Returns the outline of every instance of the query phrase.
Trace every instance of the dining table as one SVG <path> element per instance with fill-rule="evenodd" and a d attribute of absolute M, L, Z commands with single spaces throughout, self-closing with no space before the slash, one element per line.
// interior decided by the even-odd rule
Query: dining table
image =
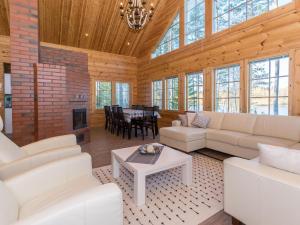
<path fill-rule="evenodd" d="M 144 115 L 144 110 L 130 109 L 123 109 L 124 119 L 128 122 L 130 123 L 132 119 L 139 118 L 143 117 Z M 159 113 L 155 111 L 154 113 L 154 117 L 155 115 L 159 120 L 161 117 Z"/>

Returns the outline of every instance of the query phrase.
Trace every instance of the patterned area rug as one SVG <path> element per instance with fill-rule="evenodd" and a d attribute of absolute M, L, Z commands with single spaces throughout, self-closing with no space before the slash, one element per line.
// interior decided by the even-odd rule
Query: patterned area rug
<path fill-rule="evenodd" d="M 197 225 L 204 221 L 223 209 L 223 163 L 219 161 L 197 153 L 193 153 L 193 184 L 189 188 L 181 183 L 181 169 L 177 168 L 155 174 L 147 177 L 146 186 L 146 205 L 140 208 L 136 207 L 133 202 L 133 175 L 124 168 L 121 169 L 120 178 L 114 181 L 112 178 L 112 171 L 111 166 L 102 167 L 94 169 L 94 173 L 103 184 L 111 182 L 116 182 L 123 192 L 124 214 L 124 224 L 139 225 L 177 225 L 182 224 Z"/>

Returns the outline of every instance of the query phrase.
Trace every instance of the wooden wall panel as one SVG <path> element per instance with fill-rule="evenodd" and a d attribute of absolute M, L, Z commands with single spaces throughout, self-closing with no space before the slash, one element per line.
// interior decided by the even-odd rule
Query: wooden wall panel
<path fill-rule="evenodd" d="M 91 117 L 91 123 L 90 123 L 92 127 L 98 127 L 104 125 L 104 114 L 103 110 L 95 110 L 95 80 L 106 81 L 111 81 L 114 83 L 118 81 L 121 81 L 130 83 L 131 93 L 131 104 L 136 104 L 137 100 L 137 92 L 138 94 L 137 85 L 137 63 L 135 58 L 122 56 L 118 56 L 111 54 L 104 54 L 92 52 L 88 54 L 89 56 L 89 65 L 90 81 L 91 93 L 92 99 L 90 108 L 91 112 L 90 119 Z M 114 97 L 114 90 L 112 90 Z"/>
<path fill-rule="evenodd" d="M 241 64 L 241 103 L 240 107 L 242 112 L 247 112 L 247 98 L 248 62 L 254 59 L 286 54 L 291 56 L 291 51 L 294 50 L 295 54 L 292 64 L 294 71 L 291 75 L 295 80 L 294 88 L 290 95 L 290 103 L 291 107 L 290 114 L 295 115 L 300 115 L 300 100 L 299 96 L 300 86 L 300 65 L 300 52 L 296 49 L 300 48 L 300 12 L 296 1 L 283 7 L 279 8 L 224 31 L 210 35 L 204 39 L 154 59 L 150 57 L 151 52 L 150 50 L 138 59 L 138 85 L 141 85 L 145 91 L 139 94 L 138 101 L 144 104 L 151 104 L 151 93 L 149 93 L 149 86 L 152 80 L 159 79 L 163 79 L 168 76 L 173 75 L 183 76 L 183 74 L 195 71 L 204 71 L 205 77 L 205 110 L 213 110 L 213 74 L 214 68 L 226 65 L 237 64 Z M 174 118 L 174 112 L 166 112 L 161 113 L 167 116 L 162 119 L 161 124 L 166 125 L 170 125 L 170 118 Z M 179 103 L 181 104 L 179 113 L 183 112 L 184 95 L 181 92 Z"/>
<path fill-rule="evenodd" d="M 292 50 L 290 53 L 291 57 L 292 55 L 291 62 L 290 72 L 292 73 L 292 78 L 290 82 L 290 93 L 289 93 L 292 97 L 293 98 L 289 99 L 291 103 L 290 105 L 290 109 L 292 113 L 292 115 L 295 115 L 300 116 L 300 49 L 294 50 L 296 51 Z"/>

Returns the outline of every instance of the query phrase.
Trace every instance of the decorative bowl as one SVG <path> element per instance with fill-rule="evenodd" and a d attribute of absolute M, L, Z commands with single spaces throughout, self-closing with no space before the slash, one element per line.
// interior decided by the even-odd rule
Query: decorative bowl
<path fill-rule="evenodd" d="M 147 155 L 151 155 L 158 154 L 163 150 L 164 146 L 162 145 L 145 144 L 145 145 L 140 146 L 138 149 L 140 153 L 140 154 Z"/>

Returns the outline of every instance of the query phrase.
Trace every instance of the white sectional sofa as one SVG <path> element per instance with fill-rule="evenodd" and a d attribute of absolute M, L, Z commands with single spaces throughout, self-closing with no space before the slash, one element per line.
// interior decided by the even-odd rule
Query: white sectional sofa
<path fill-rule="evenodd" d="M 300 117 L 288 116 L 272 116 L 258 115 L 239 113 L 221 113 L 204 111 L 203 114 L 210 118 L 210 119 L 207 129 L 199 128 L 178 126 L 166 127 L 160 129 L 160 142 L 167 145 L 178 149 L 187 152 L 198 150 L 206 147 L 215 150 L 244 158 L 251 159 L 258 156 L 258 149 L 257 144 L 260 143 L 300 149 Z M 172 123 L 175 124 L 179 124 L 179 121 Z"/>

